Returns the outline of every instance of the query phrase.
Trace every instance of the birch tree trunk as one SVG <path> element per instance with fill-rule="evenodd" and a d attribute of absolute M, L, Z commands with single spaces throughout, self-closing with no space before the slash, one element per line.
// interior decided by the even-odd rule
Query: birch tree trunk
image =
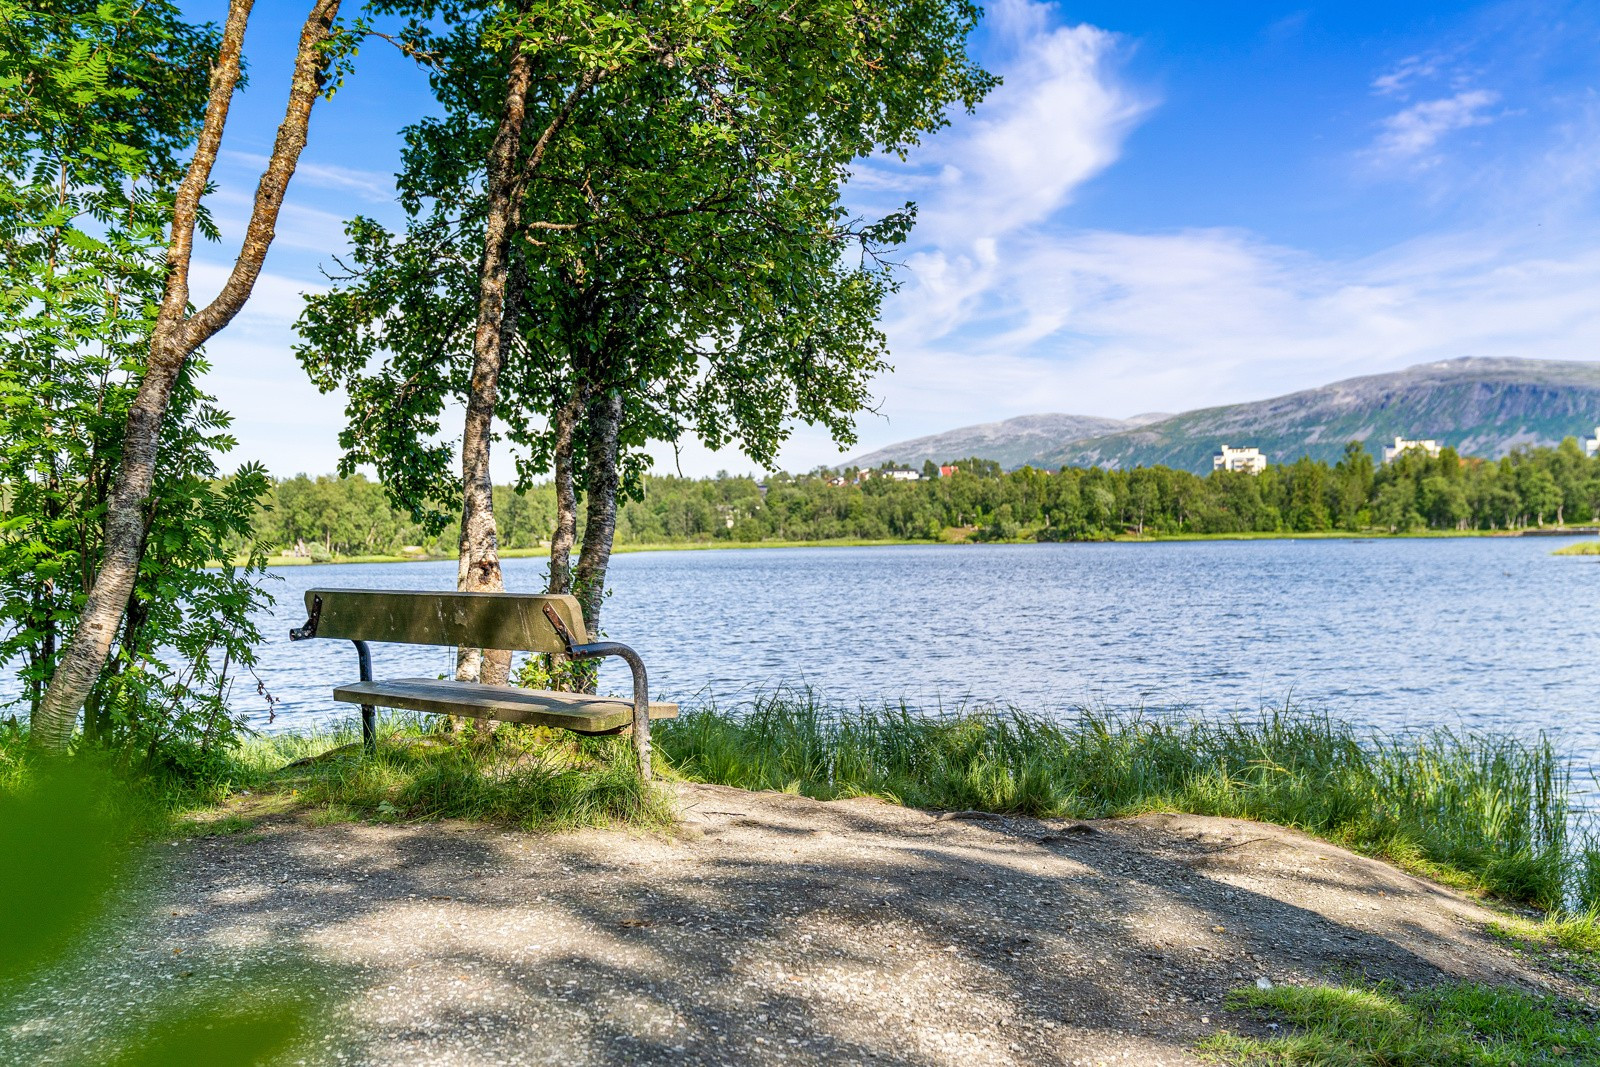
<path fill-rule="evenodd" d="M 590 406 L 586 438 L 585 523 L 581 552 L 573 578 L 573 590 L 583 608 L 586 627 L 591 634 L 597 634 L 605 595 L 605 580 L 614 538 L 620 482 L 618 449 L 623 410 L 621 392 L 614 389 L 605 392 Z"/>
<path fill-rule="evenodd" d="M 167 257 L 168 277 L 152 333 L 149 357 L 125 425 L 121 460 L 107 505 L 101 558 L 75 630 L 31 723 L 31 744 L 47 750 L 62 750 L 68 744 L 80 714 L 101 673 L 133 589 L 143 553 L 146 524 L 145 506 L 152 486 L 162 426 L 175 384 L 193 352 L 230 322 L 249 297 L 274 236 L 277 217 L 305 142 L 311 109 L 323 86 L 324 47 L 342 0 L 314 0 L 300 35 L 285 115 L 256 193 L 252 214 L 233 270 L 218 296 L 208 306 L 188 316 L 190 266 L 196 217 L 216 158 L 231 101 L 240 77 L 243 37 L 254 0 L 231 0 L 217 59 L 212 70 L 207 108 L 193 158 L 175 196 Z"/>
<path fill-rule="evenodd" d="M 582 395 L 575 395 L 558 409 L 554 421 L 553 465 L 556 500 L 556 520 L 551 540 L 548 591 L 553 594 L 567 594 L 572 592 L 572 571 L 571 554 L 576 542 L 577 497 L 574 464 L 575 435 L 583 407 Z"/>
<path fill-rule="evenodd" d="M 481 267 L 473 362 L 462 443 L 463 511 L 459 549 L 458 590 L 470 592 L 504 592 L 493 503 L 490 462 L 493 417 L 498 397 L 499 374 L 508 350 L 508 281 L 521 192 L 519 148 L 526 116 L 526 99 L 531 80 L 532 62 L 519 39 L 512 41 L 503 114 L 488 156 L 485 246 Z M 457 679 L 503 685 L 509 673 L 510 652 L 502 650 L 485 650 L 462 647 L 458 652 Z"/>

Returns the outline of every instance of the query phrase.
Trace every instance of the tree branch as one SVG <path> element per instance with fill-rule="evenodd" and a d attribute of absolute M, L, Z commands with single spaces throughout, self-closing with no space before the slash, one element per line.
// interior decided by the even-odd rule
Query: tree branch
<path fill-rule="evenodd" d="M 275 227 L 287 188 L 305 144 L 312 106 L 323 88 L 323 46 L 328 40 L 341 0 L 316 0 L 302 29 L 285 117 L 279 128 L 269 161 L 258 186 L 253 212 L 231 274 L 216 298 L 184 323 L 184 339 L 188 348 L 197 347 L 232 320 L 249 296 L 275 234 Z M 208 109 L 207 124 L 212 120 Z"/>

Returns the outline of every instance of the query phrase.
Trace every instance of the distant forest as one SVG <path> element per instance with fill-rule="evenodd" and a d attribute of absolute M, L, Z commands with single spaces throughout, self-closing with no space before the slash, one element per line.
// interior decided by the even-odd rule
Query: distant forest
<path fill-rule="evenodd" d="M 623 545 L 734 541 L 867 539 L 1016 541 L 1102 540 L 1120 536 L 1336 531 L 1501 530 L 1593 522 L 1600 514 L 1600 464 L 1570 438 L 1556 448 L 1521 449 L 1496 462 L 1461 456 L 1446 448 L 1435 458 L 1415 450 L 1381 467 L 1361 445 L 1352 442 L 1335 465 L 1304 458 L 1254 475 L 1218 471 L 1204 477 L 1163 467 L 1114 470 L 1071 468 L 1050 472 L 1027 468 L 1007 473 L 992 461 L 976 458 L 956 462 L 959 472 L 941 478 L 930 463 L 919 480 L 897 480 L 852 469 L 754 478 L 722 475 L 704 479 L 648 475 L 620 511 L 615 542 Z M 315 559 L 412 551 L 453 554 L 455 532 L 431 538 L 387 500 L 382 486 L 360 477 L 301 476 L 276 482 L 256 529 L 269 550 L 302 551 Z M 502 548 L 534 548 L 549 538 L 555 514 L 554 489 L 546 484 L 521 491 L 497 486 L 495 506 Z"/>

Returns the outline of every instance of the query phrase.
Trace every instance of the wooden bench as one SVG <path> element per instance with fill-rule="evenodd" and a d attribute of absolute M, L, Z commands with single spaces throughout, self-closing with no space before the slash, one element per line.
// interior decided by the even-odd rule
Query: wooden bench
<path fill-rule="evenodd" d="M 353 641 L 358 655 L 359 680 L 334 688 L 334 700 L 361 705 L 363 742 L 370 752 L 376 744 L 376 707 L 553 726 L 585 734 L 617 733 L 630 728 L 642 778 L 651 776 L 650 719 L 676 717 L 679 708 L 671 703 L 649 703 L 645 666 L 631 647 L 612 641 L 589 642 L 578 602 L 571 596 L 483 593 L 313 589 L 306 592 L 307 622 L 290 631 L 290 639 L 333 638 Z M 627 662 L 633 674 L 632 701 L 581 694 L 425 678 L 374 681 L 369 642 L 387 642 L 564 654 L 576 660 L 615 656 Z"/>

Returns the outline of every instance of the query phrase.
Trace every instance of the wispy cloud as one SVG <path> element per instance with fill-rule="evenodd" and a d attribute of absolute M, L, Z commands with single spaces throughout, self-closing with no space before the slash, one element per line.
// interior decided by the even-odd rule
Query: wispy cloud
<path fill-rule="evenodd" d="M 1457 130 L 1489 124 L 1494 119 L 1483 112 L 1499 101 L 1499 94 L 1488 90 L 1474 89 L 1460 91 L 1449 97 L 1416 103 L 1383 120 L 1380 133 L 1372 147 L 1373 154 L 1380 159 L 1391 161 L 1416 161 L 1425 157 L 1446 134 Z"/>
<path fill-rule="evenodd" d="M 305 294 L 326 292 L 328 286 L 265 270 L 257 279 L 250 296 L 237 316 L 214 345 L 230 341 L 236 335 L 266 331 L 278 337 L 286 334 L 300 314 Z M 205 258 L 203 253 L 192 262 L 191 271 L 192 299 L 196 305 L 203 305 L 215 297 L 230 276 L 232 264 Z"/>
<path fill-rule="evenodd" d="M 1391 70 L 1374 79 L 1371 88 L 1380 95 L 1397 96 L 1406 94 L 1415 82 L 1434 78 L 1439 74 L 1444 62 L 1443 56 L 1435 55 L 1405 57 Z"/>
<path fill-rule="evenodd" d="M 1071 202 L 1075 190 L 1117 160 L 1124 137 L 1153 103 L 1119 82 L 1114 70 L 1123 42 L 1114 35 L 1090 26 L 1051 27 L 1052 6 L 1023 0 L 1003 0 L 992 9 L 996 36 L 1012 44 L 1009 60 L 1000 67 L 1006 83 L 986 101 L 978 118 L 962 119 L 918 154 L 916 169 L 879 162 L 863 169 L 862 179 L 852 179 L 850 194 L 892 201 L 891 193 L 917 198 L 921 211 L 907 263 L 912 282 L 888 310 L 891 332 L 906 339 L 939 336 L 972 317 L 994 284 L 1004 250 L 1016 236 L 1038 228 Z"/>
<path fill-rule="evenodd" d="M 351 193 L 370 203 L 390 203 L 395 197 L 394 176 L 378 172 L 341 166 L 322 164 L 302 160 L 296 167 L 294 182 L 322 189 Z M 221 154 L 229 163 L 257 170 L 265 167 L 269 158 L 259 154 L 228 150 L 224 150 Z"/>

